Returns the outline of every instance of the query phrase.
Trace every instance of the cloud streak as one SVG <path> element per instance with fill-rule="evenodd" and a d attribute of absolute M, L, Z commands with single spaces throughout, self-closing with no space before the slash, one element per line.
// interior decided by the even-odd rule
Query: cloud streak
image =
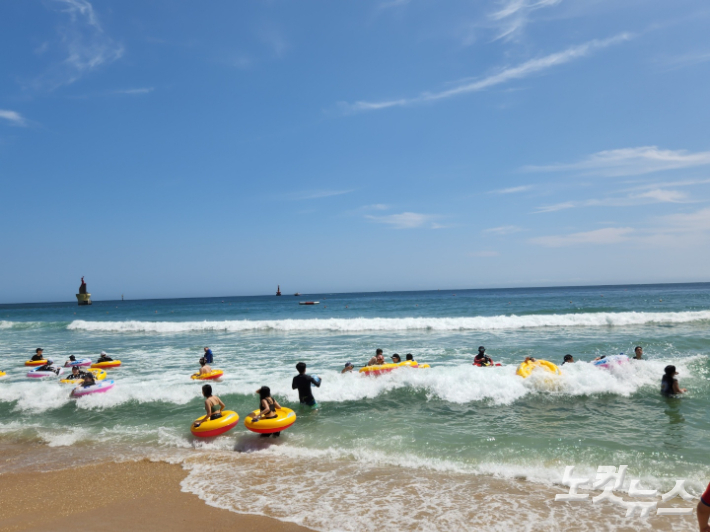
<path fill-rule="evenodd" d="M 617 149 L 597 152 L 578 162 L 566 164 L 561 163 L 543 166 L 525 166 L 523 170 L 533 172 L 557 172 L 568 171 L 577 172 L 587 175 L 600 175 L 606 177 L 620 177 L 640 175 L 663 171 L 710 165 L 710 151 L 692 152 L 685 150 L 668 150 L 660 149 L 656 146 L 645 146 L 641 147 Z"/>
<path fill-rule="evenodd" d="M 630 234 L 634 232 L 634 229 L 629 227 L 622 227 L 614 228 L 610 227 L 586 232 L 581 232 L 564 235 L 557 235 L 538 237 L 529 240 L 530 243 L 547 247 L 564 247 L 576 245 L 600 245 L 621 243 L 627 241 Z"/>
<path fill-rule="evenodd" d="M 354 189 L 350 189 L 346 190 L 316 190 L 296 192 L 287 195 L 285 199 L 292 200 L 302 200 L 317 199 L 341 195 L 348 194 L 354 191 Z"/>
<path fill-rule="evenodd" d="M 435 222 L 440 216 L 436 215 L 408 212 L 402 212 L 404 213 L 379 216 L 373 215 L 366 215 L 365 218 L 374 222 L 389 225 L 396 229 L 409 229 L 425 227 L 437 229 L 445 227 Z"/>
<path fill-rule="evenodd" d="M 68 15 L 68 23 L 59 28 L 60 42 L 65 58 L 34 81 L 33 85 L 37 88 L 45 88 L 49 90 L 54 90 L 62 86 L 72 84 L 84 75 L 102 65 L 111 63 L 122 57 L 124 52 L 124 47 L 107 36 L 99 22 L 98 17 L 91 3 L 86 0 L 55 0 L 61 7 L 60 11 Z"/>
<path fill-rule="evenodd" d="M 601 40 L 592 40 L 580 45 L 570 47 L 565 50 L 535 59 L 530 60 L 516 66 L 505 68 L 484 78 L 461 84 L 450 89 L 437 92 L 425 92 L 416 97 L 377 101 L 360 101 L 350 104 L 342 104 L 346 110 L 353 112 L 372 111 L 395 107 L 401 107 L 424 103 L 437 101 L 484 90 L 513 80 L 522 79 L 527 77 L 587 56 L 594 52 L 626 41 L 632 37 L 629 33 L 623 33 L 610 38 Z"/>
<path fill-rule="evenodd" d="M 9 110 L 4 110 L 0 109 L 0 119 L 9 121 L 12 125 L 19 126 L 26 126 L 26 119 L 21 115 L 15 111 Z"/>
<path fill-rule="evenodd" d="M 524 192 L 532 189 L 534 187 L 531 185 L 512 187 L 501 189 L 490 191 L 490 193 L 501 194 L 512 194 Z"/>
<path fill-rule="evenodd" d="M 496 36 L 496 40 L 503 40 L 507 41 L 514 40 L 522 31 L 529 21 L 529 18 L 532 12 L 542 8 L 555 6 L 563 0 L 509 0 L 500 9 L 488 16 L 494 21 L 501 25 L 500 33 Z"/>

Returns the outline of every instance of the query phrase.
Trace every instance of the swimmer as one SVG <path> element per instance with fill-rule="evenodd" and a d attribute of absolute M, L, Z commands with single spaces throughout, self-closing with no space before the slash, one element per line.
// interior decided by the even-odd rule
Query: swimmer
<path fill-rule="evenodd" d="M 213 371 L 211 367 L 207 364 L 207 362 L 204 357 L 199 360 L 199 362 L 201 366 L 200 370 L 194 375 L 200 376 L 203 375 L 207 375 L 211 373 Z"/>
<path fill-rule="evenodd" d="M 81 383 L 81 387 L 85 388 L 96 384 L 96 382 L 94 376 L 91 372 L 87 372 L 83 377 L 83 382 Z"/>
<path fill-rule="evenodd" d="M 273 419 L 279 416 L 274 410 L 281 409 L 281 405 L 276 400 L 271 397 L 270 388 L 267 386 L 263 386 L 255 392 L 260 396 L 260 412 L 255 417 L 253 414 L 249 414 L 247 418 L 251 416 L 253 422 L 258 422 L 260 418 L 269 419 Z M 268 438 L 271 434 L 261 434 L 261 438 Z M 274 437 L 280 437 L 280 432 L 272 433 Z"/>
<path fill-rule="evenodd" d="M 391 358 L 393 364 L 397 364 L 401 362 L 401 356 L 395 353 Z"/>
<path fill-rule="evenodd" d="M 373 357 L 368 361 L 367 366 L 382 365 L 386 362 L 384 362 L 384 357 L 382 349 L 377 349 L 376 351 L 376 355 Z"/>
<path fill-rule="evenodd" d="M 43 353 L 43 349 L 41 348 L 37 348 L 36 351 L 35 356 L 34 354 L 31 358 L 31 361 L 35 361 L 44 360 Z"/>
<path fill-rule="evenodd" d="M 345 366 L 341 371 L 341 374 L 352 372 L 354 368 L 354 366 L 352 362 L 347 362 L 346 361 Z"/>
<path fill-rule="evenodd" d="M 69 380 L 75 380 L 84 379 L 87 374 L 86 372 L 82 372 L 79 367 L 75 366 L 73 366 L 71 375 L 66 378 Z"/>
<path fill-rule="evenodd" d="M 213 354 L 210 348 L 208 347 L 204 347 L 204 358 L 208 364 L 212 364 L 213 362 Z"/>
<path fill-rule="evenodd" d="M 406 354 L 406 361 L 413 361 L 414 359 L 413 360 L 413 356 L 410 352 L 409 354 Z"/>
<path fill-rule="evenodd" d="M 562 365 L 566 364 L 567 363 L 574 363 L 574 359 L 572 355 L 570 354 L 566 354 L 564 357 Z"/>
<path fill-rule="evenodd" d="M 300 403 L 305 404 L 312 407 L 317 405 L 316 401 L 312 393 L 312 384 L 319 388 L 322 380 L 318 377 L 314 377 L 305 373 L 306 369 L 306 363 L 300 362 L 295 366 L 299 374 L 292 379 L 292 389 L 298 389 Z"/>
<path fill-rule="evenodd" d="M 536 362 L 536 359 L 533 357 L 525 357 L 524 363 L 525 362 Z"/>
<path fill-rule="evenodd" d="M 678 373 L 674 365 L 669 365 L 665 367 L 661 383 L 661 393 L 665 396 L 670 397 L 681 394 L 686 393 L 687 389 L 679 387 L 678 381 L 675 377 Z"/>
<path fill-rule="evenodd" d="M 493 366 L 493 361 L 490 357 L 485 354 L 485 347 L 481 345 L 478 349 L 478 354 L 475 356 L 473 364 L 484 367 L 485 366 Z"/>
<path fill-rule="evenodd" d="M 634 350 L 634 356 L 630 358 L 632 359 L 630 360 L 643 360 L 643 348 L 640 346 L 636 346 Z"/>
<path fill-rule="evenodd" d="M 218 419 L 223 416 L 221 412 L 227 407 L 225 405 L 219 397 L 212 394 L 212 386 L 208 384 L 202 385 L 202 393 L 205 398 L 204 408 L 205 406 L 206 415 L 202 418 L 197 420 L 193 425 L 195 427 L 199 427 L 204 421 Z"/>
<path fill-rule="evenodd" d="M 97 359 L 97 363 L 108 362 L 113 361 L 113 359 L 107 355 L 108 354 L 104 351 L 103 350 L 100 354 L 99 358 Z"/>

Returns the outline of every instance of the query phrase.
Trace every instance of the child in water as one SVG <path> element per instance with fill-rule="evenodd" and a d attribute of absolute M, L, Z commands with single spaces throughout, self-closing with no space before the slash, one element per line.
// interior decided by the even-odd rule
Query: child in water
<path fill-rule="evenodd" d="M 678 373 L 674 365 L 669 365 L 665 367 L 661 383 L 661 393 L 665 396 L 670 397 L 684 393 L 688 390 L 684 388 L 680 388 L 678 381 L 675 377 Z"/>

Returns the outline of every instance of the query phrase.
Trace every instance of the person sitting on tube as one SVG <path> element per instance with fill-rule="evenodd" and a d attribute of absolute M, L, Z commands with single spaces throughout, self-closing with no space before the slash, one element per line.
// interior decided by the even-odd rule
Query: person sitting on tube
<path fill-rule="evenodd" d="M 366 366 L 382 365 L 386 362 L 385 361 L 382 349 L 377 349 L 376 351 L 376 355 L 369 360 Z"/>
<path fill-rule="evenodd" d="M 493 361 L 490 357 L 485 354 L 485 347 L 481 345 L 478 349 L 478 353 L 474 359 L 474 365 L 478 365 L 483 367 L 486 366 L 493 366 Z"/>
<path fill-rule="evenodd" d="M 193 426 L 198 427 L 205 421 L 218 419 L 222 416 L 222 412 L 226 407 L 226 406 L 219 397 L 212 394 L 212 386 L 208 384 L 202 385 L 202 393 L 205 399 L 204 405 L 207 414 L 202 418 L 194 422 Z"/>
<path fill-rule="evenodd" d="M 574 363 L 574 359 L 572 355 L 570 354 L 566 354 L 563 359 L 563 361 L 562 365 L 566 364 L 567 363 Z"/>
<path fill-rule="evenodd" d="M 113 359 L 107 355 L 108 354 L 104 351 L 102 351 L 97 361 L 97 363 L 108 362 L 113 361 Z"/>
<path fill-rule="evenodd" d="M 197 374 L 199 376 L 207 375 L 211 373 L 213 371 L 211 367 L 207 364 L 207 362 L 204 357 L 200 358 L 199 362 L 201 366 L 201 367 Z"/>
<path fill-rule="evenodd" d="M 93 374 L 91 372 L 87 372 L 83 378 L 83 381 L 80 386 L 84 388 L 92 386 L 96 384 L 96 381 Z"/>
<path fill-rule="evenodd" d="M 87 374 L 86 372 L 82 372 L 79 367 L 75 366 L 72 367 L 72 372 L 68 379 L 73 380 L 75 380 L 84 379 Z"/>
<path fill-rule="evenodd" d="M 260 410 L 257 415 L 249 414 L 247 418 L 251 417 L 253 422 L 258 422 L 261 418 L 266 419 L 273 419 L 278 417 L 276 410 L 281 408 L 281 406 L 271 395 L 269 386 L 263 386 L 255 392 L 260 395 Z M 271 434 L 261 434 L 261 438 L 268 438 Z M 272 433 L 275 438 L 280 436 L 280 432 Z"/>
<path fill-rule="evenodd" d="M 44 359 L 43 354 L 43 349 L 41 348 L 37 348 L 36 351 L 35 356 L 34 354 L 31 358 L 31 361 L 37 361 L 42 360 Z"/>
<path fill-rule="evenodd" d="M 401 356 L 395 353 L 391 358 L 393 364 L 397 364 L 401 362 Z"/>
<path fill-rule="evenodd" d="M 406 361 L 413 361 L 414 359 L 413 360 L 413 356 L 410 352 L 409 354 L 406 354 Z"/>

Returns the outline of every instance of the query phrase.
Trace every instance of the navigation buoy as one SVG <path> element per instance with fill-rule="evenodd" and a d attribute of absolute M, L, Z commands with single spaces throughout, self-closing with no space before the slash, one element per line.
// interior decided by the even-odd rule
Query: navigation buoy
<path fill-rule="evenodd" d="M 81 279 L 81 284 L 79 289 L 79 293 L 76 296 L 78 301 L 78 305 L 82 306 L 85 305 L 92 305 L 91 298 L 91 294 L 87 292 L 87 286 L 84 280 L 84 275 Z"/>

